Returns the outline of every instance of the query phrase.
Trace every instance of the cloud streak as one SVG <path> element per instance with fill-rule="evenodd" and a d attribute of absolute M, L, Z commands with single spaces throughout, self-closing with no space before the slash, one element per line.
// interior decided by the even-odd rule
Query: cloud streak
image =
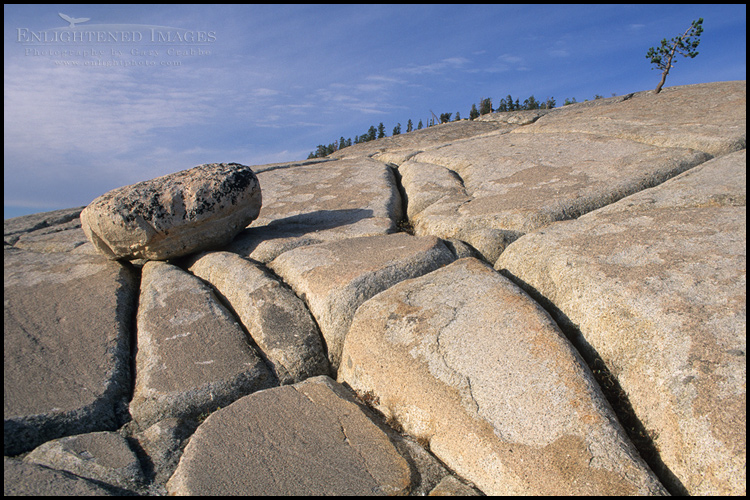
<path fill-rule="evenodd" d="M 470 60 L 463 57 L 453 57 L 451 58 L 447 58 L 440 61 L 428 64 L 418 65 L 411 65 L 394 70 L 397 72 L 411 75 L 434 74 L 453 69 L 464 67 Z"/>
<path fill-rule="evenodd" d="M 39 66 L 6 68 L 4 100 L 5 122 L 12 125 L 5 128 L 6 153 L 19 149 L 28 154 L 28 144 L 37 144 L 36 153 L 48 155 L 65 155 L 71 152 L 84 149 L 92 155 L 109 155 L 127 152 L 151 140 L 150 134 L 158 128 L 177 128 L 200 122 L 213 114 L 212 102 L 215 97 L 209 92 L 197 95 L 185 88 L 179 89 L 160 83 L 140 84 L 131 74 L 111 70 L 82 72 L 78 69 Z"/>

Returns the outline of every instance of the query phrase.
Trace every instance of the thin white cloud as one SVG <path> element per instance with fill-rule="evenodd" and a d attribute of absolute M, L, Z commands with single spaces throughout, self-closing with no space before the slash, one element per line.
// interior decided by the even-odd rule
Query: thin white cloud
<path fill-rule="evenodd" d="M 377 92 L 385 90 L 388 86 L 387 84 L 379 83 L 367 83 L 363 84 L 359 84 L 354 87 L 359 91 L 366 92 Z"/>
<path fill-rule="evenodd" d="M 547 50 L 547 54 L 552 57 L 558 58 L 565 57 L 569 57 L 571 53 L 569 47 L 571 40 L 575 40 L 575 37 L 568 34 L 566 34 L 559 39 L 554 42 L 551 47 Z"/>
<path fill-rule="evenodd" d="M 6 67 L 4 87 L 5 150 L 28 149 L 50 155 L 64 155 L 73 151 L 84 149 L 92 154 L 111 154 L 125 152 L 153 139 L 150 135 L 155 128 L 173 128 L 200 122 L 214 113 L 211 102 L 216 96 L 209 92 L 199 94 L 158 83 L 140 84 L 127 72 L 109 68 L 104 71 L 95 69 L 65 68 L 28 64 L 23 67 L 17 66 Z"/>
<path fill-rule="evenodd" d="M 5 61 L 4 96 L 4 116 L 5 204 L 21 206 L 72 206 L 84 204 L 107 190 L 208 162 L 221 161 L 225 158 L 221 151 L 202 152 L 194 148 L 180 149 L 189 141 L 180 136 L 196 137 L 196 130 L 204 129 L 213 134 L 219 117 L 233 119 L 233 89 L 215 85 L 205 85 L 205 76 L 199 68 L 175 80 L 170 73 L 122 68 L 84 68 L 54 66 L 47 61 L 26 60 Z M 276 91 L 260 86 L 247 97 L 251 101 L 258 102 L 276 98 Z"/>
<path fill-rule="evenodd" d="M 550 50 L 549 49 L 548 54 L 553 57 L 569 57 L 571 53 L 567 50 L 563 49 L 553 49 L 555 50 Z"/>
<path fill-rule="evenodd" d="M 318 89 L 311 98 L 305 100 L 316 102 L 327 113 L 339 113 L 343 111 L 366 114 L 386 114 L 394 109 L 394 105 L 390 103 L 393 91 L 408 83 L 404 79 L 382 75 L 369 75 L 362 81 L 349 83 L 339 82 L 330 83 L 326 88 Z"/>
<path fill-rule="evenodd" d="M 492 61 L 485 64 L 481 64 L 474 68 L 465 70 L 469 73 L 485 73 L 494 74 L 512 71 L 525 71 L 529 69 L 525 63 L 525 59 L 519 56 L 507 53 L 503 53 L 502 55 L 498 56 Z"/>
<path fill-rule="evenodd" d="M 443 60 L 443 62 L 449 65 L 459 66 L 469 62 L 469 60 L 465 58 L 461 57 L 456 57 L 452 58 L 448 58 Z"/>
<path fill-rule="evenodd" d="M 282 94 L 282 92 L 277 90 L 265 88 L 258 88 L 250 91 L 251 94 L 256 97 L 273 97 Z"/>
<path fill-rule="evenodd" d="M 399 78 L 391 77 L 380 75 L 371 75 L 366 77 L 366 80 L 384 82 L 382 83 L 399 84 L 403 84 L 408 83 L 404 80 Z"/>
<path fill-rule="evenodd" d="M 517 64 L 523 62 L 523 58 L 518 56 L 511 55 L 506 53 L 498 57 L 499 60 L 509 64 Z"/>
<path fill-rule="evenodd" d="M 437 73 L 447 69 L 454 69 L 462 66 L 471 61 L 462 57 L 455 57 L 451 58 L 447 58 L 437 62 L 423 65 L 413 65 L 395 70 L 398 72 L 414 75 Z"/>

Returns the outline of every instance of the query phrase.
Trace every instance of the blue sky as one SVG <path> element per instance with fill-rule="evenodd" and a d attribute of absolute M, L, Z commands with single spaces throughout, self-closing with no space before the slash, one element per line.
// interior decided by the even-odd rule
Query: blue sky
<path fill-rule="evenodd" d="M 704 17 L 704 29 L 697 59 L 679 58 L 665 86 L 746 79 L 746 5 L 672 5 L 440 5 L 434 6 L 368 5 L 238 6 L 210 5 L 4 5 L 4 218 L 42 211 L 85 205 L 108 190 L 207 163 L 232 162 L 254 165 L 303 159 L 319 145 L 362 134 L 382 121 L 389 136 L 399 121 L 405 131 L 407 119 L 427 121 L 431 113 L 460 112 L 464 119 L 483 96 L 495 102 L 509 94 L 522 101 L 533 94 L 540 101 L 552 96 L 560 107 L 566 98 L 582 100 L 655 88 L 660 76 L 645 57 L 648 48 L 684 32 L 695 18 Z M 73 28 L 58 13 L 81 19 Z"/>

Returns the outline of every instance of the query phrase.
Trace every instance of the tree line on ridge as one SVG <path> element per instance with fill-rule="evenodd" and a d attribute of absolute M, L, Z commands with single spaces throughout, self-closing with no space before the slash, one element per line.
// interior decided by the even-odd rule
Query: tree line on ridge
<path fill-rule="evenodd" d="M 481 98 L 479 105 L 473 104 L 469 114 L 469 121 L 483 115 L 495 112 L 507 112 L 523 110 L 546 109 L 553 109 L 556 105 L 555 98 L 549 98 L 545 101 L 539 101 L 532 95 L 521 103 L 518 98 L 514 101 L 510 94 L 500 100 L 497 108 L 493 109 L 491 98 Z M 319 144 L 317 149 L 309 154 L 308 159 L 323 158 L 339 150 L 352 145 L 367 142 L 386 137 L 385 125 L 381 121 L 376 128 L 373 124 L 363 135 L 356 135 L 354 139 L 341 137 L 337 140 L 327 145 Z M 441 113 L 439 117 L 439 123 L 449 123 L 454 113 Z M 402 134 L 401 123 L 397 123 L 392 132 L 393 136 Z M 406 125 L 406 133 L 412 132 L 415 128 L 410 118 Z M 427 121 L 426 127 L 433 126 L 437 124 L 434 116 Z M 577 102 L 575 98 L 566 98 L 563 105 L 569 105 Z M 424 123 L 420 119 L 415 130 L 426 128 Z M 461 121 L 460 112 L 456 112 L 453 122 Z M 600 99 L 604 97 L 597 94 L 593 99 Z"/>

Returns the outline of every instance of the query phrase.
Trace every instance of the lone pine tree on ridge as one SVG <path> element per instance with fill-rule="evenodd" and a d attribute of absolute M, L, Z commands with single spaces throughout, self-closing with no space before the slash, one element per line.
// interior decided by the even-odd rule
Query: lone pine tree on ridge
<path fill-rule="evenodd" d="M 676 53 L 680 54 L 684 57 L 695 58 L 698 54 L 696 50 L 700 42 L 699 38 L 703 31 L 703 18 L 699 18 L 698 20 L 691 23 L 691 27 L 680 36 L 672 38 L 671 40 L 663 39 L 659 48 L 651 47 L 646 55 L 657 68 L 663 70 L 661 80 L 653 93 L 657 94 L 660 92 L 670 70 L 674 65 L 673 59 Z"/>

